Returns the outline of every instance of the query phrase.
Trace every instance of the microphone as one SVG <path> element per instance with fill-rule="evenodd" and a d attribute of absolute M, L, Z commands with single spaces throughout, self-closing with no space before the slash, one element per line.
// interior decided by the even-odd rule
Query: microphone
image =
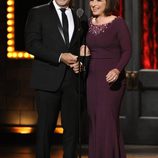
<path fill-rule="evenodd" d="M 80 18 L 81 18 L 84 12 L 85 11 L 81 8 L 78 8 L 76 12 L 77 16 Z"/>

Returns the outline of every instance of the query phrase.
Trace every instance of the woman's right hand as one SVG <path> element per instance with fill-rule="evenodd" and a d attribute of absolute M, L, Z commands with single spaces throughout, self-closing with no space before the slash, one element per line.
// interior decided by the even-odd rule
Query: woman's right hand
<path fill-rule="evenodd" d="M 118 78 L 120 73 L 121 72 L 117 69 L 115 68 L 111 70 L 110 70 L 106 76 L 106 81 L 109 83 L 115 82 Z"/>
<path fill-rule="evenodd" d="M 85 45 L 82 45 L 80 48 L 80 56 L 90 56 L 91 55 L 90 52 L 89 48 Z"/>

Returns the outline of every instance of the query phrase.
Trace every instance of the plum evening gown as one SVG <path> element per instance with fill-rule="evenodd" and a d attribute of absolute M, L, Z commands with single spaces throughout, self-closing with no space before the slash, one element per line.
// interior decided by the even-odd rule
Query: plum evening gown
<path fill-rule="evenodd" d="M 113 21 L 107 24 L 99 25 L 94 25 L 92 22 L 92 18 L 90 18 L 89 23 L 89 30 L 87 36 L 87 44 L 89 48 L 91 53 L 91 57 L 89 67 L 89 71 L 87 81 L 87 106 L 89 118 L 89 158 L 125 158 L 126 156 L 124 149 L 124 145 L 121 136 L 119 125 L 119 117 L 120 107 L 123 95 L 125 91 L 125 73 L 124 68 L 127 64 L 130 58 L 131 50 L 131 45 L 129 32 L 126 24 L 122 17 L 116 17 Z M 111 85 L 106 82 L 106 75 L 112 68 L 117 68 L 121 72 L 117 81 Z"/>

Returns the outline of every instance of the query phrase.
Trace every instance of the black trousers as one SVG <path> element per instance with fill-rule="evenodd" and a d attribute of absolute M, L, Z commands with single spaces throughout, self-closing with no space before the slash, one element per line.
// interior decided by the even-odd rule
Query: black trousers
<path fill-rule="evenodd" d="M 41 90 L 37 90 L 36 96 L 37 110 L 38 114 L 37 129 L 37 141 L 36 154 L 36 158 L 50 158 L 51 137 L 54 130 L 55 129 L 58 116 L 60 110 L 61 110 L 61 114 L 62 126 L 64 130 L 63 139 L 63 145 L 64 153 L 63 158 L 76 158 L 77 156 L 78 131 L 79 108 L 78 99 L 79 101 L 78 94 L 76 83 L 76 79 L 72 71 L 68 69 L 66 72 L 64 80 L 61 87 L 60 88 L 57 92 L 50 92 Z"/>

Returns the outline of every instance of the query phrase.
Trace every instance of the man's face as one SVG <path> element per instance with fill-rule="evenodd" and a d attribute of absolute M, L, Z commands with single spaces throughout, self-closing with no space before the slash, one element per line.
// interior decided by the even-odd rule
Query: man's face
<path fill-rule="evenodd" d="M 57 4 L 61 7 L 68 7 L 71 0 L 55 0 Z"/>

